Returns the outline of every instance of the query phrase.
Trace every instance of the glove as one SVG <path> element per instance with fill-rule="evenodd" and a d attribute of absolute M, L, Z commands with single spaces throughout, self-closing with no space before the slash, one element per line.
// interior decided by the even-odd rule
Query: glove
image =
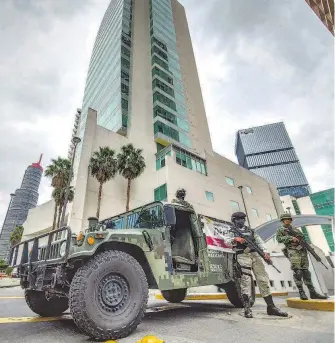
<path fill-rule="evenodd" d="M 237 242 L 241 243 L 241 244 L 245 243 L 245 239 L 241 237 L 236 237 L 234 240 Z"/>
<path fill-rule="evenodd" d="M 264 252 L 265 258 L 268 262 L 271 258 L 269 254 L 270 253 L 265 253 Z"/>

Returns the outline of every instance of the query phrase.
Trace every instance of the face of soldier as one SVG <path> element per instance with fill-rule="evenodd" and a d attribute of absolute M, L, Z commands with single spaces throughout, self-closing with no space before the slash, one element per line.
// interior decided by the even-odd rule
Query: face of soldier
<path fill-rule="evenodd" d="M 292 220 L 290 219 L 285 219 L 283 220 L 284 226 L 290 226 L 292 222 Z"/>
<path fill-rule="evenodd" d="M 235 225 L 240 228 L 244 227 L 245 223 L 245 219 L 243 218 L 237 218 L 239 219 L 235 219 Z"/>

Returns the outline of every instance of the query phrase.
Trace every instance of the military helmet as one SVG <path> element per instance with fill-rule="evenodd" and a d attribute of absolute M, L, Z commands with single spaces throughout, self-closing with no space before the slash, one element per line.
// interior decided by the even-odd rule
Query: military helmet
<path fill-rule="evenodd" d="M 231 221 L 233 222 L 237 219 L 244 219 L 246 218 L 246 214 L 242 212 L 237 212 L 233 213 L 231 217 Z"/>
<path fill-rule="evenodd" d="M 282 221 L 286 219 L 290 219 L 291 221 L 293 219 L 290 213 L 283 213 L 285 214 L 281 214 L 280 219 L 280 221 Z"/>

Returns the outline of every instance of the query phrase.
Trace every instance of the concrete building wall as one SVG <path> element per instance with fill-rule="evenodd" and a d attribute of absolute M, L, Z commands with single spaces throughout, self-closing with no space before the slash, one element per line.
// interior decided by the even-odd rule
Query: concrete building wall
<path fill-rule="evenodd" d="M 52 228 L 55 205 L 54 199 L 44 203 L 36 207 L 29 210 L 28 216 L 25 222 L 23 223 L 24 231 L 22 238 L 22 242 L 23 241 L 43 233 L 51 230 Z"/>

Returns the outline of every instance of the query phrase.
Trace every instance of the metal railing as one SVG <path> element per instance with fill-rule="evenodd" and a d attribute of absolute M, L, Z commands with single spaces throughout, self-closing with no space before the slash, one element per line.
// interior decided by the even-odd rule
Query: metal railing
<path fill-rule="evenodd" d="M 68 227 L 63 227 L 52 231 L 27 240 L 12 247 L 10 252 L 9 265 L 12 267 L 19 267 L 37 264 L 56 264 L 65 261 L 68 257 L 70 252 L 71 238 L 71 229 Z M 65 252 L 63 256 L 60 255 L 61 244 L 66 241 Z M 48 236 L 47 244 L 40 244 L 40 240 Z M 66 231 L 65 238 L 59 238 L 58 233 L 62 233 Z"/>

